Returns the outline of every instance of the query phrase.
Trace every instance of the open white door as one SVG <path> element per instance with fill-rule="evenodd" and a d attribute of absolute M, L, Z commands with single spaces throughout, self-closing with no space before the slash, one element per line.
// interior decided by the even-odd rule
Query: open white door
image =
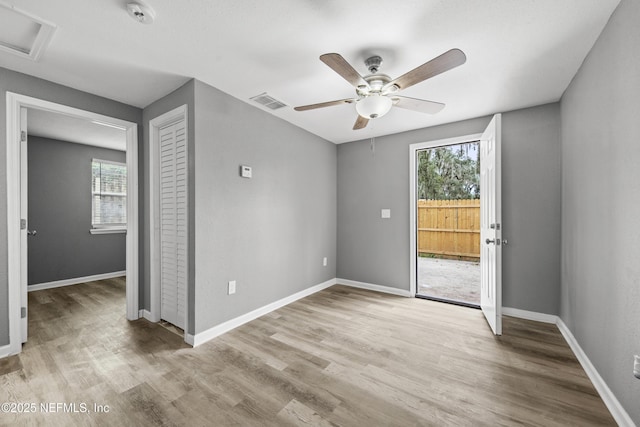
<path fill-rule="evenodd" d="M 480 236 L 481 258 L 481 308 L 491 328 L 495 335 L 502 335 L 502 312 L 501 251 L 502 247 L 501 236 L 501 175 L 500 171 L 501 153 L 501 115 L 496 113 L 481 137 L 480 146 L 481 155 L 480 160 L 481 214 L 481 232 Z"/>
<path fill-rule="evenodd" d="M 21 216 L 20 231 L 20 278 L 21 312 L 21 335 L 23 343 L 27 341 L 28 335 L 28 319 L 27 315 L 28 303 L 28 295 L 27 291 L 28 281 L 28 233 L 30 233 L 28 229 L 28 174 L 27 151 L 27 108 L 21 106 L 20 111 L 20 218 Z"/>

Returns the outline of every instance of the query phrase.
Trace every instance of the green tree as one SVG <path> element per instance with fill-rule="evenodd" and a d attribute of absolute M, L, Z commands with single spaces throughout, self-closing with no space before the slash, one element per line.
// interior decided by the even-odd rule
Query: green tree
<path fill-rule="evenodd" d="M 418 198 L 423 199 L 441 200 L 460 199 L 480 199 L 480 174 L 479 143 L 475 142 L 434 148 L 418 152 Z"/>

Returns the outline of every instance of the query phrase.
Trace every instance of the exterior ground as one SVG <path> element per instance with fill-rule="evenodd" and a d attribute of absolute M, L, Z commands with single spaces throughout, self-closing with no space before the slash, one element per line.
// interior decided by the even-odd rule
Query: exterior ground
<path fill-rule="evenodd" d="M 423 257 L 418 257 L 418 272 L 417 276 L 418 280 L 418 294 L 433 297 L 480 305 L 480 265 L 478 261 L 463 261 L 433 258 Z"/>

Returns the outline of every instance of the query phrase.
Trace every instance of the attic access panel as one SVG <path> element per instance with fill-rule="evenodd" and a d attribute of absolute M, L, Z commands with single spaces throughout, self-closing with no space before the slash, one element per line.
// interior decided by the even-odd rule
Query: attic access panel
<path fill-rule="evenodd" d="M 8 52 L 19 56 L 37 61 L 40 57 L 51 40 L 56 29 L 55 25 L 31 14 L 6 4 L 0 3 L 0 51 Z"/>

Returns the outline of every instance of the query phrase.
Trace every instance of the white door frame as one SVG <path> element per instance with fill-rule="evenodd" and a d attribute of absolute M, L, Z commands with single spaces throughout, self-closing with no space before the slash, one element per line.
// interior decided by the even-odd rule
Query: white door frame
<path fill-rule="evenodd" d="M 22 348 L 21 317 L 21 291 L 23 286 L 27 287 L 27 279 L 21 272 L 22 263 L 27 261 L 21 256 L 21 237 L 20 222 L 21 216 L 20 157 L 20 109 L 23 107 L 49 111 L 86 120 L 93 120 L 118 126 L 125 129 L 127 145 L 126 157 L 127 171 L 127 223 L 126 246 L 126 315 L 129 320 L 139 319 L 139 270 L 138 207 L 138 132 L 136 123 L 131 122 L 7 91 L 6 104 L 6 114 L 7 132 L 6 136 L 7 174 L 7 234 L 8 256 L 8 295 L 10 354 L 19 354 Z"/>
<path fill-rule="evenodd" d="M 482 133 L 444 139 L 411 144 L 410 147 L 410 158 L 409 162 L 410 178 L 410 288 L 410 292 L 413 297 L 417 294 L 417 215 L 417 170 L 416 166 L 417 152 L 422 150 L 431 148 L 479 141 L 482 135 Z"/>
<path fill-rule="evenodd" d="M 188 110 L 186 104 L 176 108 L 149 121 L 149 168 L 150 190 L 149 198 L 150 214 L 149 234 L 150 238 L 150 311 L 147 319 L 153 322 L 159 322 L 161 317 L 160 260 L 160 224 L 159 191 L 160 187 L 159 178 L 159 132 L 161 128 L 184 119 L 185 124 L 187 143 L 190 136 L 188 132 Z M 188 285 L 187 288 L 187 310 L 185 310 L 185 322 L 184 337 L 186 342 L 188 334 L 188 315 L 189 311 L 188 300 Z"/>

